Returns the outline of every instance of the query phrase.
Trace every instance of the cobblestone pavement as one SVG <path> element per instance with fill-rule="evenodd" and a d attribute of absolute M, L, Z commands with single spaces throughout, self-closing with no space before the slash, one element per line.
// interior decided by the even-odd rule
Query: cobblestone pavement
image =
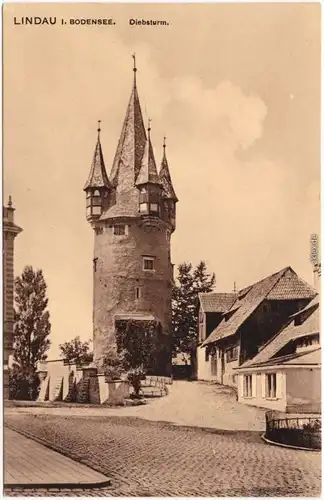
<path fill-rule="evenodd" d="M 223 496 L 320 496 L 321 453 L 294 450 L 268 445 L 262 441 L 258 432 L 244 431 L 220 431 L 176 426 L 169 423 L 156 422 L 130 417 L 90 417 L 85 413 L 81 416 L 32 415 L 11 413 L 5 416 L 5 423 L 49 445 L 54 449 L 75 459 L 112 478 L 112 487 L 96 490 L 62 491 L 5 491 L 6 496 L 112 496 L 173 496 L 177 497 L 204 496 L 218 497 Z"/>
<path fill-rule="evenodd" d="M 154 421 L 172 422 L 179 425 L 205 427 L 228 430 L 250 430 L 261 431 L 265 430 L 265 410 L 255 407 L 251 407 L 237 402 L 235 394 L 232 389 L 220 385 L 198 382 L 176 381 L 169 388 L 169 396 L 149 400 L 149 404 L 143 406 L 114 408 L 92 407 L 87 408 L 67 407 L 46 408 L 42 407 L 18 408 L 6 408 L 6 413 L 20 413 L 70 416 L 74 415 L 103 416 L 132 416 Z"/>

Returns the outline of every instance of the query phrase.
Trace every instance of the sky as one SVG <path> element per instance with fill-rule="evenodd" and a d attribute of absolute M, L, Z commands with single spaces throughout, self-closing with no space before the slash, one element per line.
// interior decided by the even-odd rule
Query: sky
<path fill-rule="evenodd" d="M 59 357 L 59 344 L 78 335 L 84 340 L 92 338 L 92 279 L 93 233 L 85 217 L 85 198 L 83 187 L 88 175 L 96 142 L 97 119 L 101 120 L 102 149 L 109 174 L 132 86 L 132 52 L 136 53 L 138 90 L 144 118 L 151 118 L 151 134 L 157 165 L 161 163 L 163 136 L 167 135 L 167 153 L 173 182 L 179 201 L 177 208 L 177 228 L 172 238 L 172 263 L 206 261 L 209 270 L 216 273 L 216 292 L 232 291 L 234 281 L 238 290 L 289 265 L 307 282 L 314 283 L 310 259 L 310 234 L 319 233 L 320 215 L 320 4 L 146 4 L 107 4 L 5 4 L 4 9 L 4 104 L 4 202 L 11 193 L 16 210 L 15 222 L 24 229 L 15 242 L 15 275 L 20 274 L 26 264 L 42 269 L 47 283 L 52 328 L 50 358 Z M 56 26 L 14 25 L 13 19 L 24 16 L 57 16 Z M 69 18 L 114 18 L 114 26 L 70 26 Z M 129 18 L 167 20 L 168 26 L 129 26 Z M 62 17 L 68 22 L 63 26 L 59 23 Z"/>

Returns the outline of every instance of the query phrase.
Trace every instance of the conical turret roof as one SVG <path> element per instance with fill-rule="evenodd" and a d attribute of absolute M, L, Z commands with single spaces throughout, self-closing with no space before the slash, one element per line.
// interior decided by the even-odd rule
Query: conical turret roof
<path fill-rule="evenodd" d="M 140 170 L 136 180 L 136 184 L 137 186 L 148 183 L 155 184 L 161 184 L 159 178 L 157 171 L 155 159 L 150 137 L 150 128 L 148 128 L 148 138 L 146 142 Z"/>
<path fill-rule="evenodd" d="M 103 187 L 110 188 L 111 184 L 108 178 L 106 171 L 103 155 L 100 139 L 100 126 L 98 129 L 98 136 L 93 159 L 88 179 L 84 187 L 84 190 L 91 188 L 101 188 Z"/>
<path fill-rule="evenodd" d="M 165 141 L 164 139 L 163 150 L 163 156 L 161 164 L 161 168 L 159 174 L 159 179 L 161 183 L 163 188 L 162 195 L 165 198 L 171 199 L 175 201 L 175 202 L 179 201 L 175 193 L 172 182 L 170 172 L 166 155 L 166 146 Z"/>

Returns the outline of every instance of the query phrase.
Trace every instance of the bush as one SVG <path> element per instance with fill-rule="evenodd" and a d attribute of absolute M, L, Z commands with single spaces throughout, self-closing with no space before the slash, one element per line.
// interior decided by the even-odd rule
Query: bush
<path fill-rule="evenodd" d="M 16 364 L 13 368 L 9 369 L 9 398 L 15 400 L 27 400 L 32 401 L 37 399 L 39 391 L 40 381 L 38 375 L 33 367 L 25 367 L 23 368 Z"/>
<path fill-rule="evenodd" d="M 114 350 L 104 357 L 103 362 L 103 368 L 105 376 L 109 380 L 120 380 L 122 376 L 125 372 L 124 367 L 123 357 L 119 354 L 118 355 Z"/>

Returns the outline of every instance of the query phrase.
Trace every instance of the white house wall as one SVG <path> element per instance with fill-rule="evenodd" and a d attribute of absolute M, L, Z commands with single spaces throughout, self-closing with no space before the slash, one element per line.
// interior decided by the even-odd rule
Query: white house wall
<path fill-rule="evenodd" d="M 204 347 L 198 347 L 197 350 L 197 374 L 198 380 L 207 380 L 205 381 L 212 380 L 217 381 L 217 377 L 216 375 L 212 375 L 211 370 L 211 357 L 210 355 L 208 361 L 205 360 L 205 356 L 206 348 Z M 218 370 L 218 366 L 217 364 L 217 368 Z"/>
<path fill-rule="evenodd" d="M 270 371 L 268 373 L 277 373 L 277 398 L 266 398 L 266 373 L 257 373 L 258 372 L 239 374 L 237 375 L 238 391 L 238 401 L 242 403 L 274 410 L 285 411 L 287 406 L 286 391 L 286 375 L 283 371 L 278 372 Z M 252 375 L 252 397 L 244 397 L 244 375 Z"/>
<path fill-rule="evenodd" d="M 297 369 L 291 369 L 287 371 L 287 405 L 307 406 L 314 406 L 314 411 L 320 408 L 321 396 L 321 370 L 318 368 L 301 369 L 295 368 Z"/>

